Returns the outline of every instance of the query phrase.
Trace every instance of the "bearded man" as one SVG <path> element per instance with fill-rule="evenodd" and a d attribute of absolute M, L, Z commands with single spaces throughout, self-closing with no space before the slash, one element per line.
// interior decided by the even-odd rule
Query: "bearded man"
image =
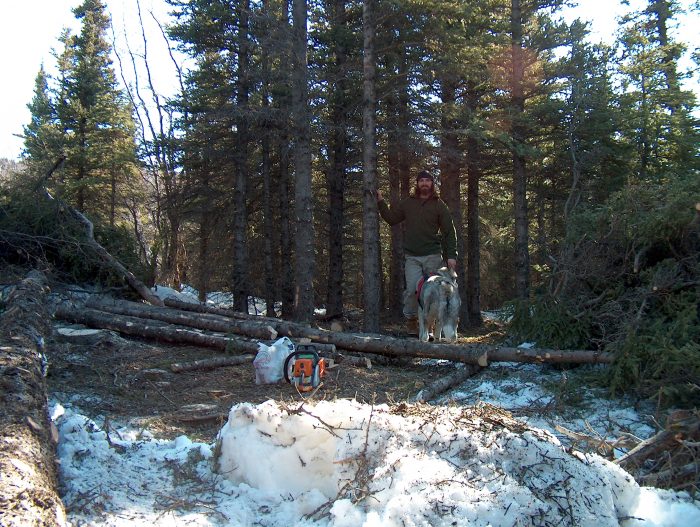
<path fill-rule="evenodd" d="M 409 334 L 417 334 L 418 329 L 417 312 L 416 285 L 423 276 L 429 275 L 446 264 L 452 270 L 456 269 L 457 250 L 456 233 L 451 214 L 446 204 L 438 197 L 433 176 L 428 171 L 424 170 L 417 174 L 415 191 L 411 196 L 403 200 L 396 206 L 390 208 L 384 200 L 381 191 L 377 192 L 378 209 L 382 218 L 391 226 L 405 221 L 404 249 L 405 253 L 405 286 L 403 312 Z"/>

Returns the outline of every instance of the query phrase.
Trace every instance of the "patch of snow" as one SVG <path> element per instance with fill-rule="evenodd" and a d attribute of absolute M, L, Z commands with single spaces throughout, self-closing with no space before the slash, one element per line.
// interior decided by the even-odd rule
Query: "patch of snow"
<path fill-rule="evenodd" d="M 177 300 L 189 303 L 199 303 L 197 296 L 185 291 L 181 292 L 169 287 L 161 285 L 156 285 L 151 288 L 151 291 L 159 298 L 163 300 L 171 298 Z"/>
<path fill-rule="evenodd" d="M 533 517 L 552 524 L 589 526 L 656 527 L 700 525 L 700 504 L 686 494 L 639 487 L 624 470 L 596 455 L 569 454 L 549 431 L 535 429 L 514 431 L 489 422 L 459 406 L 407 407 L 400 413 L 386 405 L 370 406 L 347 400 L 285 405 L 271 401 L 258 405 L 235 404 L 216 444 L 196 443 L 183 436 L 171 441 L 161 440 L 141 428 L 112 422 L 109 436 L 99 424 L 100 418 L 88 419 L 75 408 L 54 403 L 51 414 L 59 430 L 60 479 L 71 525 L 141 526 L 194 525 L 334 526 L 338 527 L 419 525 L 442 526 L 490 526 L 531 525 Z"/>

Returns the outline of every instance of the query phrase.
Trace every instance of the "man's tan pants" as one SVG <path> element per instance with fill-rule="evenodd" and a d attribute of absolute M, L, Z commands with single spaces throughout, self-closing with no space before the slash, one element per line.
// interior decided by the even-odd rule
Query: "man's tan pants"
<path fill-rule="evenodd" d="M 405 256 L 405 274 L 406 286 L 404 296 L 404 303 L 403 313 L 406 319 L 417 318 L 417 313 L 418 305 L 415 293 L 417 283 L 423 275 L 433 273 L 445 265 L 441 255 L 435 254 L 436 255 L 416 256 Z"/>

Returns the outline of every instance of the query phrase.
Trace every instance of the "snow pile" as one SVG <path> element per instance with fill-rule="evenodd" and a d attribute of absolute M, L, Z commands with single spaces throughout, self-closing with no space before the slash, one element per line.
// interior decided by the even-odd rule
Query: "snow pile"
<path fill-rule="evenodd" d="M 184 466 L 192 459 L 200 460 L 212 457 L 212 450 L 208 445 L 194 443 L 184 436 L 171 441 L 157 440 L 147 431 L 131 430 L 114 431 L 109 434 L 94 421 L 58 404 L 52 408 L 52 418 L 57 425 L 60 437 L 58 448 L 59 470 L 63 501 L 67 509 L 69 521 L 74 525 L 141 525 L 149 521 L 155 522 L 172 501 L 189 489 L 186 485 L 178 485 L 175 468 Z M 194 513 L 179 516 L 183 521 L 190 515 L 194 525 L 207 523 L 197 519 L 202 515 Z"/>
<path fill-rule="evenodd" d="M 194 304 L 199 303 L 197 296 L 196 291 L 192 290 L 183 290 L 183 292 L 178 291 L 170 287 L 162 285 L 157 285 L 151 288 L 152 293 L 162 300 L 171 299 Z"/>
<path fill-rule="evenodd" d="M 685 494 L 638 487 L 627 473 L 599 457 L 567 454 L 548 432 L 527 427 L 492 405 L 469 408 L 402 405 L 373 407 L 348 400 L 286 406 L 270 401 L 257 406 L 245 403 L 234 406 L 215 446 L 195 443 L 183 436 L 171 441 L 155 439 L 149 432 L 90 419 L 56 403 L 52 416 L 59 429 L 60 478 L 71 525 L 130 526 L 199 526 L 226 525 L 370 527 L 409 525 L 450 526 L 574 525 L 581 526 L 670 527 L 700 524 L 700 506 Z"/>
<path fill-rule="evenodd" d="M 233 408 L 221 435 L 220 471 L 233 481 L 282 495 L 323 494 L 334 526 L 401 525 L 404 518 L 430 525 L 513 525 L 528 523 L 534 517 L 542 524 L 617 526 L 619 517 L 630 516 L 638 504 L 639 487 L 626 472 L 597 456 L 567 454 L 555 438 L 542 430 L 529 429 L 493 407 L 460 408 L 400 406 L 400 414 L 384 405 L 373 407 L 348 400 L 343 400 L 289 409 L 272 401 L 256 406 L 244 403 Z M 255 445 L 256 455 L 243 445 Z"/>

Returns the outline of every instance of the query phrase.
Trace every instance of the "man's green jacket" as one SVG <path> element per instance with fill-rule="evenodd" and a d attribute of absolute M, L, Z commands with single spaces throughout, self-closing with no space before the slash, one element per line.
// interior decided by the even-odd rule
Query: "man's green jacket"
<path fill-rule="evenodd" d="M 434 195 L 427 199 L 412 196 L 401 201 L 399 205 L 390 209 L 385 200 L 379 201 L 378 206 L 380 214 L 385 221 L 391 225 L 405 221 L 405 237 L 404 248 L 407 255 L 414 256 L 424 256 L 434 254 L 440 254 L 446 259 L 456 259 L 457 253 L 456 231 L 450 212 L 446 204 Z"/>

